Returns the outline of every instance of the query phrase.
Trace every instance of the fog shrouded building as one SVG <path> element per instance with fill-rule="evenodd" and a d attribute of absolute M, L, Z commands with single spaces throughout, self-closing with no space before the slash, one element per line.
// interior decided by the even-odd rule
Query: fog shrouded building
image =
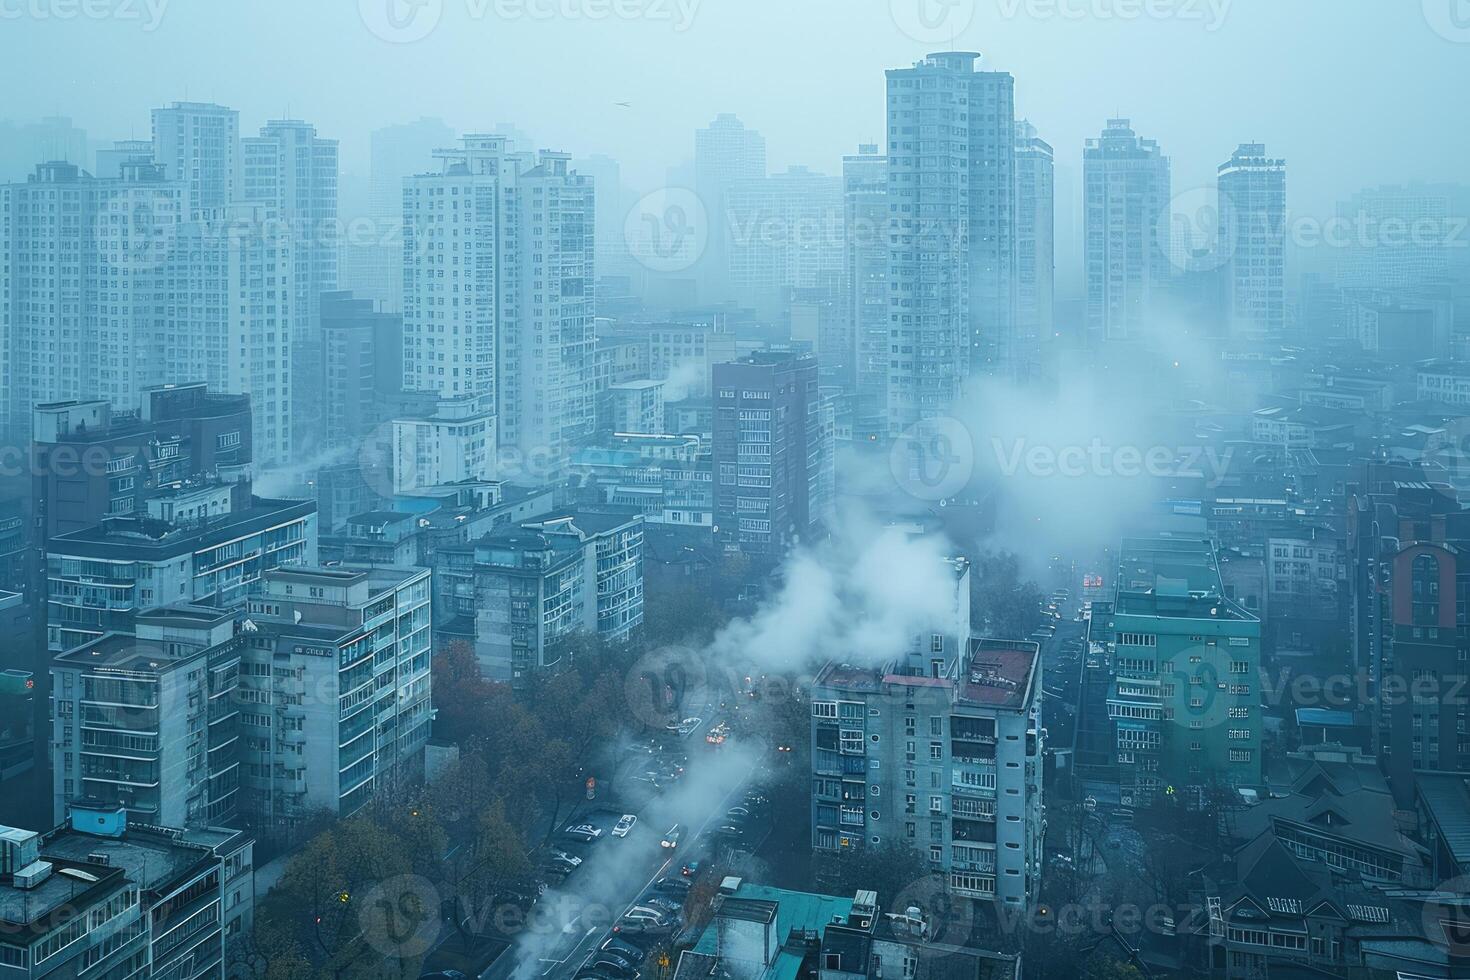
<path fill-rule="evenodd" d="M 299 120 L 273 120 L 262 128 L 259 136 L 241 140 L 243 200 L 271 208 L 292 241 L 293 287 L 291 328 L 293 375 L 302 381 L 319 376 L 323 356 L 321 332 L 321 294 L 338 286 L 338 141 L 318 137 L 314 126 Z M 297 443 L 310 444 L 319 441 L 320 427 L 304 424 L 322 417 L 321 387 L 311 383 L 297 383 L 292 390 L 293 416 L 302 421 L 294 435 Z"/>
<path fill-rule="evenodd" d="M 1087 297 L 1087 329 L 1092 341 L 1137 339 L 1146 329 L 1157 302 L 1162 298 L 1170 280 L 1171 192 L 1170 163 L 1155 141 L 1140 138 L 1131 128 L 1129 119 L 1110 119 L 1100 138 L 1088 140 L 1084 149 L 1084 254 Z"/>
<path fill-rule="evenodd" d="M 722 113 L 707 127 L 695 132 L 694 190 L 703 206 L 709 227 L 705 255 L 699 260 L 701 300 L 706 303 L 717 303 L 730 299 L 729 221 L 727 195 L 735 181 L 761 178 L 766 175 L 766 143 L 762 134 L 747 128 L 734 114 Z"/>
<path fill-rule="evenodd" d="M 402 312 L 404 267 L 402 231 L 403 179 L 420 171 L 435 149 L 453 143 L 455 132 L 438 119 L 422 118 L 414 122 L 391 125 L 371 132 L 367 195 L 364 204 L 349 206 L 345 202 L 341 210 L 343 235 L 339 245 L 338 285 L 392 313 Z"/>
<path fill-rule="evenodd" d="M 810 542 L 821 533 L 832 503 L 832 451 L 830 426 L 824 426 L 815 355 L 768 349 L 713 368 L 715 417 L 711 459 L 714 470 L 714 519 L 722 546 L 761 562 L 778 562 L 797 544 Z"/>
<path fill-rule="evenodd" d="M 205 381 L 213 392 L 249 392 L 252 411 L 255 460 L 263 464 L 281 464 L 292 459 L 294 426 L 293 395 L 296 285 L 295 244 L 279 222 L 278 213 L 263 206 L 240 204 L 202 215 L 181 225 L 169 254 L 165 318 L 168 328 L 166 351 L 167 377 Z"/>
<path fill-rule="evenodd" d="M 441 172 L 407 178 L 404 183 L 404 388 L 437 393 L 444 399 L 490 396 L 495 406 L 500 446 L 513 447 L 525 458 L 560 458 L 593 434 L 595 411 L 592 384 L 593 313 L 593 190 L 590 180 L 570 172 L 566 154 L 544 152 L 537 156 L 509 152 L 504 136 L 466 136 L 459 148 L 437 151 Z"/>
<path fill-rule="evenodd" d="M 152 110 L 153 161 L 164 167 L 167 178 L 182 182 L 185 188 L 185 217 L 190 218 L 231 205 L 242 199 L 241 152 L 238 111 L 211 103 L 175 102 L 170 106 Z"/>
<path fill-rule="evenodd" d="M 153 143 L 149 140 L 128 139 L 114 141 L 111 147 L 99 148 L 96 153 L 96 164 L 94 175 L 103 179 L 115 179 L 121 177 L 124 164 L 153 163 Z"/>
<path fill-rule="evenodd" d="M 733 180 L 725 186 L 726 241 L 731 299 L 771 318 L 787 309 L 793 290 L 825 289 L 836 296 L 843 274 L 842 229 L 842 180 L 795 166 L 780 174 Z"/>
<path fill-rule="evenodd" d="M 1054 329 L 1055 269 L 1055 185 L 1053 149 L 1027 120 L 1016 123 L 1016 311 L 1015 348 L 1010 371 L 1017 378 L 1032 378 L 1040 368 L 1042 346 Z"/>
<path fill-rule="evenodd" d="M 1338 204 L 1336 236 L 1350 243 L 1340 251 L 1335 272 L 1337 286 L 1345 288 L 1371 288 L 1399 294 L 1450 280 L 1470 283 L 1470 228 L 1466 228 L 1465 217 L 1470 214 L 1470 189 L 1463 185 L 1414 183 L 1364 189 Z"/>
<path fill-rule="evenodd" d="M 894 438 L 916 423 L 942 414 L 960 393 L 969 373 L 998 371 L 1011 357 L 1015 314 L 1014 81 L 1008 73 L 976 71 L 977 52 L 934 53 L 910 68 L 887 71 L 889 235 L 889 316 L 888 435 Z"/>
<path fill-rule="evenodd" d="M 1280 341 L 1286 330 L 1286 161 L 1267 157 L 1265 144 L 1241 144 L 1228 162 L 1221 165 L 1218 172 L 1219 224 L 1228 256 L 1227 268 L 1230 327 L 1232 334 L 1247 339 Z"/>
<path fill-rule="evenodd" d="M 320 444 L 330 450 L 355 451 L 375 428 L 390 420 L 402 383 L 402 316 L 374 309 L 374 302 L 346 291 L 333 291 L 321 296 L 322 365 L 318 383 L 321 389 L 323 430 L 319 436 Z"/>
<path fill-rule="evenodd" d="M 6 390 L 0 400 L 0 428 L 23 434 L 29 424 L 32 405 L 71 399 L 105 398 L 124 405 L 136 405 L 142 386 L 166 380 L 166 352 L 170 334 L 166 303 L 167 267 L 176 232 L 185 210 L 185 188 L 153 164 L 126 164 L 117 179 L 99 180 L 70 163 L 45 163 L 26 182 L 0 186 L 0 238 L 7 289 L 0 298 L 0 363 Z"/>
<path fill-rule="evenodd" d="M 861 144 L 856 154 L 844 156 L 843 167 L 845 225 L 845 267 L 846 311 L 852 330 L 854 346 L 853 356 L 856 403 L 854 418 L 855 433 L 861 438 L 880 437 L 886 431 L 888 356 L 888 224 L 887 159 L 877 144 Z"/>

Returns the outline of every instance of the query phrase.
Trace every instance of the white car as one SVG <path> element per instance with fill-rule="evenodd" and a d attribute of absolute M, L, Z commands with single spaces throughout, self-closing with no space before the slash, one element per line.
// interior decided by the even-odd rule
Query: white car
<path fill-rule="evenodd" d="M 625 814 L 620 819 L 612 830 L 612 836 L 620 838 L 625 838 L 630 832 L 637 822 L 637 816 L 632 814 Z"/>

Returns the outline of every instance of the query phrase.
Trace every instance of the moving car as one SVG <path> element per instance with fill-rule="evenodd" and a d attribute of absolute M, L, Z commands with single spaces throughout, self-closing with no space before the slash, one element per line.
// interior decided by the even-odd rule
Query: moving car
<path fill-rule="evenodd" d="M 624 814 L 613 828 L 612 833 L 613 837 L 625 838 L 636 824 L 638 819 L 636 815 L 630 814 Z"/>
<path fill-rule="evenodd" d="M 661 847 L 667 849 L 672 849 L 677 848 L 680 839 L 682 835 L 682 829 L 679 824 L 675 824 L 666 832 L 661 841 Z"/>
<path fill-rule="evenodd" d="M 698 860 L 693 860 L 685 863 L 681 869 L 681 875 L 687 878 L 692 878 L 697 876 L 702 869 L 703 863 Z"/>

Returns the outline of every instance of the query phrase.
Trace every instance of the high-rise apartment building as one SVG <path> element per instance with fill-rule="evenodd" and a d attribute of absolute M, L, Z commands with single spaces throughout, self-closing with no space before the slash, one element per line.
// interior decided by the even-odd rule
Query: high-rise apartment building
<path fill-rule="evenodd" d="M 166 826 L 225 825 L 237 820 L 240 755 L 238 679 L 244 636 L 237 635 L 235 610 L 185 604 L 140 612 L 133 621 L 134 633 L 112 632 L 57 654 L 51 664 L 53 701 L 52 740 L 54 759 L 52 796 L 55 819 L 61 820 L 72 801 L 86 799 L 122 806 L 134 822 Z"/>
<path fill-rule="evenodd" d="M 569 170 L 570 155 L 543 151 L 533 160 L 527 155 L 516 178 L 515 208 L 511 211 L 517 259 L 506 264 L 502 285 L 518 314 L 508 318 L 498 337 L 497 405 L 500 445 L 517 449 L 523 458 L 543 457 L 563 461 L 575 447 L 590 440 L 596 427 L 593 375 L 595 273 L 594 244 L 595 195 L 591 180 Z"/>
<path fill-rule="evenodd" d="M 624 642 L 643 620 L 643 517 L 626 512 L 576 511 L 498 529 L 467 545 L 439 549 L 434 557 L 436 619 L 442 639 L 469 642 L 486 677 L 520 687 L 530 683 L 536 673 L 561 666 L 568 640 L 580 634 L 614 643 Z"/>
<path fill-rule="evenodd" d="M 1415 183 L 1367 188 L 1339 203 L 1333 231 L 1339 247 L 1335 273 L 1337 286 L 1349 289 L 1363 288 L 1383 290 L 1398 294 L 1451 281 L 1470 282 L 1470 230 L 1465 227 L 1464 216 L 1470 213 L 1470 191 L 1463 185 Z"/>
<path fill-rule="evenodd" d="M 787 311 L 794 290 L 822 290 L 834 296 L 839 292 L 843 274 L 842 206 L 842 180 L 795 166 L 780 174 L 732 180 L 725 185 L 726 242 L 730 298 L 760 315 L 774 318 Z"/>
<path fill-rule="evenodd" d="M 1459 584 L 1470 575 L 1463 556 L 1470 545 L 1470 513 L 1457 502 L 1451 485 L 1404 480 L 1391 471 L 1380 473 L 1370 466 L 1363 484 L 1351 487 L 1347 525 L 1348 605 L 1353 666 L 1365 685 L 1360 707 L 1370 713 L 1373 751 L 1389 779 L 1398 807 L 1413 806 L 1420 774 L 1427 772 L 1470 773 L 1470 707 L 1462 693 L 1470 686 L 1470 650 L 1457 624 L 1470 610 Z"/>
<path fill-rule="evenodd" d="M 125 164 L 116 180 L 99 180 L 70 163 L 39 164 L 29 181 L 0 189 L 0 240 L 8 289 L 0 304 L 0 335 L 6 391 L 0 402 L 0 427 L 22 434 L 29 426 L 30 410 L 36 403 L 102 397 L 124 405 L 136 404 L 143 386 L 166 380 L 166 350 L 171 329 L 167 319 L 165 288 L 168 259 L 185 206 L 183 186 L 165 178 L 165 169 L 149 164 Z"/>
<path fill-rule="evenodd" d="M 403 306 L 403 179 L 421 170 L 424 161 L 431 158 L 435 150 L 453 143 L 454 131 L 438 119 L 422 118 L 414 122 L 392 125 L 373 131 L 370 138 L 370 158 L 366 202 L 349 206 L 344 197 L 341 208 L 344 234 L 339 247 L 338 284 L 390 313 L 401 313 Z"/>
<path fill-rule="evenodd" d="M 1149 329 L 1151 318 L 1168 285 L 1171 275 L 1170 163 L 1155 141 L 1140 138 L 1132 129 L 1128 119 L 1110 119 L 1100 138 L 1088 140 L 1084 150 L 1084 248 L 1088 333 L 1093 342 L 1137 339 Z"/>
<path fill-rule="evenodd" d="M 975 70 L 979 55 L 971 52 L 934 53 L 910 68 L 887 71 L 889 235 L 889 329 L 888 435 L 894 438 L 916 423 L 942 414 L 960 394 L 968 374 L 1000 371 L 1012 356 L 1015 307 L 1015 148 L 1014 81 L 1010 73 Z"/>
<path fill-rule="evenodd" d="M 168 179 L 181 182 L 185 188 L 184 217 L 191 218 L 226 207 L 242 199 L 241 152 L 238 111 L 212 103 L 176 102 L 170 106 L 152 110 L 153 162 L 162 166 Z"/>
<path fill-rule="evenodd" d="M 1055 185 L 1053 149 L 1027 120 L 1016 123 L 1015 201 L 1016 215 L 1016 311 L 1015 343 L 1011 375 L 1023 379 L 1034 378 L 1039 370 L 1043 345 L 1054 330 L 1055 268 Z"/>
<path fill-rule="evenodd" d="M 278 213 L 259 205 L 234 205 L 181 224 L 170 252 L 166 276 L 166 365 L 168 378 L 204 381 L 215 392 L 248 392 L 252 410 L 255 459 L 262 464 L 281 464 L 293 458 L 293 396 L 296 285 L 295 242 L 280 224 Z"/>
<path fill-rule="evenodd" d="M 708 224 L 706 248 L 698 263 L 701 299 L 706 304 L 720 303 L 731 299 L 728 194 L 735 181 L 761 178 L 766 175 L 766 141 L 760 133 L 747 127 L 733 114 L 721 113 L 706 127 L 695 132 L 694 190 L 703 207 Z"/>
<path fill-rule="evenodd" d="M 937 622 L 879 668 L 834 662 L 821 669 L 810 691 L 813 771 L 812 830 L 816 850 L 861 858 L 862 851 L 895 842 L 918 851 L 930 868 L 946 876 L 952 895 L 1028 909 L 1038 898 L 1044 825 L 1042 798 L 1043 734 L 1040 727 L 1041 678 L 1039 649 L 1032 643 L 979 639 L 969 633 L 969 563 L 958 559 L 953 563 L 954 613 L 949 620 Z"/>
<path fill-rule="evenodd" d="M 593 189 L 589 180 L 569 171 L 565 154 L 544 152 L 538 157 L 508 152 L 504 136 L 467 136 L 459 149 L 440 151 L 441 173 L 409 177 L 404 184 L 405 273 L 404 332 L 405 389 L 436 392 L 442 397 L 491 396 L 495 402 L 500 445 L 517 449 L 524 457 L 562 459 L 571 447 L 591 436 L 596 421 L 592 384 L 593 313 Z"/>
<path fill-rule="evenodd" d="M 1228 260 L 1227 267 L 1230 328 L 1232 335 L 1245 339 L 1280 341 L 1286 330 L 1285 252 L 1286 248 L 1286 164 L 1283 159 L 1267 157 L 1265 144 L 1242 144 L 1218 170 L 1219 226 Z"/>
<path fill-rule="evenodd" d="M 274 214 L 282 233 L 291 240 L 292 282 L 291 318 L 292 368 L 292 415 L 301 422 L 292 435 L 302 445 L 319 443 L 320 427 L 306 422 L 322 418 L 322 388 L 305 380 L 318 377 L 322 369 L 321 295 L 338 287 L 338 141 L 318 137 L 314 126 L 299 120 L 273 120 L 263 127 L 259 136 L 241 140 L 242 175 L 241 196 L 244 201 L 264 207 Z"/>
<path fill-rule="evenodd" d="M 355 451 L 371 431 L 389 420 L 402 385 L 402 316 L 377 310 L 373 301 L 343 290 L 326 293 L 321 298 L 322 365 L 317 383 L 321 390 L 323 431 L 320 436 L 321 446 L 330 451 Z"/>
<path fill-rule="evenodd" d="M 715 415 L 712 448 L 714 475 L 714 519 L 723 548 L 762 562 L 779 562 L 798 544 L 812 542 L 821 535 L 832 504 L 832 450 L 830 429 L 824 426 L 815 355 L 767 349 L 715 367 L 713 377 Z"/>
<path fill-rule="evenodd" d="M 322 810 L 342 817 L 356 811 L 376 793 L 420 776 L 432 718 L 430 670 L 432 639 L 430 571 L 418 568 L 278 568 L 264 574 L 241 627 L 246 642 L 240 669 L 241 807 L 259 826 L 291 829 Z"/>
<path fill-rule="evenodd" d="M 861 439 L 880 437 L 886 432 L 887 384 L 889 353 L 888 262 L 888 175 L 886 158 L 878 144 L 863 144 L 843 161 L 846 314 L 853 334 L 853 374 L 856 398 L 854 417 L 855 436 Z"/>

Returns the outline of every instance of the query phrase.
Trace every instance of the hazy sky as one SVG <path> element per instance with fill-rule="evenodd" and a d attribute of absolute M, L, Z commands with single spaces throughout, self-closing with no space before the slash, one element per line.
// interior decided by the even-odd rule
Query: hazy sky
<path fill-rule="evenodd" d="M 1470 2 L 1461 0 L 302 0 L 0 0 L 0 117 L 24 120 L 55 112 L 72 116 L 95 139 L 148 135 L 149 107 L 184 98 L 225 103 L 241 110 L 243 132 L 289 112 L 342 141 L 344 171 L 362 174 L 370 129 L 431 114 L 467 131 L 513 121 L 544 146 L 619 157 L 631 186 L 649 190 L 692 151 L 692 131 L 720 111 L 733 111 L 767 136 L 772 169 L 798 162 L 836 173 L 840 156 L 860 141 L 882 139 L 884 68 L 905 66 L 929 50 L 968 49 L 1017 78 L 1017 112 L 1033 119 L 1074 181 L 1079 179 L 1081 143 L 1115 113 L 1130 116 L 1140 134 L 1159 139 L 1175 163 L 1175 190 L 1213 183 L 1214 168 L 1241 141 L 1261 141 L 1290 161 L 1292 210 L 1320 216 L 1343 193 L 1380 181 L 1465 178 L 1470 140 L 1463 97 L 1470 88 Z"/>

